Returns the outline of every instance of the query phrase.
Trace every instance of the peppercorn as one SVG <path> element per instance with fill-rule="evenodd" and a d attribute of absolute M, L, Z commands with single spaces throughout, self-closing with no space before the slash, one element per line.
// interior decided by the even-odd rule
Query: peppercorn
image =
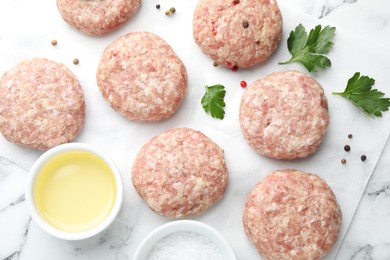
<path fill-rule="evenodd" d="M 241 87 L 244 88 L 248 85 L 247 84 L 246 81 L 241 81 L 240 84 Z"/>
<path fill-rule="evenodd" d="M 344 148 L 345 151 L 348 152 L 349 152 L 351 148 L 350 147 L 349 145 L 345 145 Z"/>
<path fill-rule="evenodd" d="M 245 28 L 245 29 L 249 27 L 249 23 L 246 21 L 245 20 L 242 24 L 243 28 Z"/>
<path fill-rule="evenodd" d="M 213 65 L 214 67 L 218 67 L 218 63 L 216 62 L 214 62 Z"/>
<path fill-rule="evenodd" d="M 57 40 L 53 39 L 51 42 L 52 45 L 55 46 L 57 45 Z"/>
<path fill-rule="evenodd" d="M 352 139 L 353 135 L 352 134 L 348 134 L 348 138 L 351 139 Z"/>
<path fill-rule="evenodd" d="M 342 164 L 346 164 L 347 160 L 346 162 L 346 159 L 342 159 L 341 162 Z"/>
<path fill-rule="evenodd" d="M 156 7 L 156 9 L 160 9 L 161 6 L 159 5 L 161 4 L 157 4 Z"/>
<path fill-rule="evenodd" d="M 176 12 L 176 9 L 173 7 L 171 7 L 169 11 L 173 14 L 174 13 Z"/>
<path fill-rule="evenodd" d="M 169 10 L 168 10 L 164 13 L 168 16 L 171 16 L 172 14 L 173 13 Z"/>
<path fill-rule="evenodd" d="M 254 43 L 259 44 L 260 44 L 260 40 L 258 40 Z"/>
<path fill-rule="evenodd" d="M 79 63 L 79 61 L 76 57 L 73 61 L 74 66 L 75 65 L 78 65 Z"/>
<path fill-rule="evenodd" d="M 366 155 L 362 155 L 361 157 L 361 161 L 365 161 L 367 159 Z"/>

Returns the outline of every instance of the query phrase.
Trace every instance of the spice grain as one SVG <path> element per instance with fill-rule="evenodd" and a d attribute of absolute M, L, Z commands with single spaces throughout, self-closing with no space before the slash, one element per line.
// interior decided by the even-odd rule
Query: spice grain
<path fill-rule="evenodd" d="M 176 11 L 177 10 L 173 7 L 172 7 L 164 13 L 168 16 L 169 16 L 173 15 Z"/>

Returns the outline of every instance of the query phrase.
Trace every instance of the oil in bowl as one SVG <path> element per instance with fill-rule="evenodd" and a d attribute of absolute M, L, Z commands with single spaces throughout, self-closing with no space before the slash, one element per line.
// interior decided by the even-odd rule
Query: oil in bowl
<path fill-rule="evenodd" d="M 123 193 L 122 183 L 119 172 L 113 162 L 105 155 L 93 147 L 85 144 L 73 143 L 58 146 L 46 152 L 39 158 L 30 171 L 29 177 L 27 182 L 26 197 L 30 212 L 34 220 L 45 230 L 56 237 L 71 240 L 76 240 L 91 237 L 106 228 L 114 219 L 120 210 Z"/>
<path fill-rule="evenodd" d="M 55 227 L 66 232 L 80 232 L 88 230 L 96 226 L 100 223 L 108 216 L 112 209 L 116 198 L 116 187 L 114 175 L 106 162 L 96 155 L 89 152 L 76 150 L 74 151 L 66 151 L 52 157 L 41 169 L 37 176 L 34 187 L 34 201 L 39 212 L 44 217 L 46 221 Z"/>

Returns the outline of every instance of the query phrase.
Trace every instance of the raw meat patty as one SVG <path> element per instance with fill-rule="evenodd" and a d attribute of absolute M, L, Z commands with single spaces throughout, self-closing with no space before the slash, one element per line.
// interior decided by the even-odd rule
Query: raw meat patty
<path fill-rule="evenodd" d="M 193 35 L 196 42 L 203 52 L 219 64 L 231 68 L 238 67 L 247 68 L 259 63 L 264 62 L 276 49 L 282 36 L 282 16 L 276 1 L 274 0 L 240 0 L 238 4 L 230 0 L 199 0 L 194 13 L 193 22 Z"/>
<path fill-rule="evenodd" d="M 316 175 L 296 170 L 288 169 L 276 171 L 255 186 L 247 198 L 243 218 L 244 229 L 248 237 L 254 244 L 261 255 L 267 260 L 292 259 L 319 259 L 327 254 L 338 239 L 341 222 L 342 214 L 335 196 L 326 182 Z"/>
<path fill-rule="evenodd" d="M 188 128 L 176 128 L 160 134 L 153 138 L 141 148 L 137 156 L 132 169 L 132 182 L 140 197 L 145 200 L 151 209 L 160 215 L 171 218 L 178 218 L 201 214 L 222 198 L 226 190 L 228 179 L 227 169 L 224 157 L 224 152 L 221 148 L 202 133 Z"/>
<path fill-rule="evenodd" d="M 111 106 L 114 109 L 129 119 L 136 121 L 157 121 L 165 119 L 171 116 L 179 107 L 185 95 L 187 87 L 187 74 L 185 66 L 172 49 L 165 41 L 158 36 L 147 32 L 138 32 L 134 33 L 130 33 L 117 39 L 105 49 L 100 61 L 97 72 L 97 82 L 103 96 Z"/>
<path fill-rule="evenodd" d="M 57 0 L 57 6 L 60 13 L 65 21 L 72 26 L 83 33 L 89 35 L 102 35 L 115 29 L 127 21 L 139 8 L 141 0 L 63 0 Z"/>
<path fill-rule="evenodd" d="M 247 142 L 259 153 L 266 156 L 278 159 L 292 159 L 305 157 L 315 152 L 318 148 L 322 141 L 327 129 L 329 120 L 327 100 L 325 96 L 322 88 L 314 79 L 307 75 L 296 71 L 288 71 L 286 72 L 275 72 L 253 83 L 245 92 L 242 98 L 240 108 L 240 121 L 242 132 Z"/>
<path fill-rule="evenodd" d="M 5 138 L 14 143 L 24 146 L 41 150 L 45 150 L 60 144 L 72 141 L 79 133 L 84 124 L 85 116 L 85 105 L 83 92 L 79 83 L 75 76 L 64 65 L 42 58 L 34 58 L 20 63 L 4 74 L 0 81 L 0 130 Z"/>

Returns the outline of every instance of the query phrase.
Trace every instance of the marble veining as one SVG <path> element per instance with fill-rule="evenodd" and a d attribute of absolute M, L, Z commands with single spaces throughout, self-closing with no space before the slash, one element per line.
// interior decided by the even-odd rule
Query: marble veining
<path fill-rule="evenodd" d="M 133 233 L 131 228 L 116 221 L 110 228 L 98 235 L 94 238 L 90 240 L 79 243 L 73 247 L 73 256 L 82 258 L 83 259 L 87 259 L 91 258 L 94 253 L 97 247 L 106 248 L 110 253 L 111 259 L 122 259 L 126 254 L 125 248 L 126 248 Z M 129 257 L 125 259 L 130 259 Z"/>
<path fill-rule="evenodd" d="M 0 199 L 1 197 L 0 206 L 0 241 L 2 241 L 2 246 L 7 246 L 7 248 L 0 249 L 0 258 L 11 260 L 19 259 L 19 257 L 22 252 L 28 236 L 31 219 L 28 213 L 26 206 L 24 192 L 24 181 L 28 173 L 22 168 L 16 165 L 10 161 L 0 156 Z"/>
<path fill-rule="evenodd" d="M 22 252 L 24 246 L 27 240 L 28 235 L 29 231 L 30 223 L 31 223 L 31 219 L 30 217 L 24 228 L 25 232 L 23 233 L 21 241 L 19 245 L 16 250 L 17 251 L 12 252 L 9 256 L 4 258 L 4 260 L 14 260 L 19 259 L 20 256 Z"/>
<path fill-rule="evenodd" d="M 372 259 L 372 257 L 371 255 L 374 248 L 374 247 L 369 244 L 359 248 L 351 257 L 350 259 L 352 260 L 357 259 Z"/>
<path fill-rule="evenodd" d="M 315 17 L 320 18 L 320 19 L 325 17 L 335 10 L 343 6 L 347 6 L 347 5 L 356 3 L 359 0 L 324 0 L 320 1 L 302 0 L 295 0 L 290 3 L 293 4 L 299 9 Z"/>
<path fill-rule="evenodd" d="M 11 207 L 18 205 L 18 204 L 23 202 L 25 201 L 25 197 L 24 194 L 22 195 L 21 196 L 17 198 L 17 200 L 10 203 L 9 205 L 2 209 L 0 209 L 0 213 L 2 213 L 2 212 L 7 210 Z"/>
<path fill-rule="evenodd" d="M 390 258 L 390 243 L 385 243 L 378 245 L 374 246 L 370 244 L 367 244 L 358 248 L 352 255 L 349 259 L 352 260 L 373 260 L 378 259 L 389 260 Z"/>
<path fill-rule="evenodd" d="M 344 0 L 342 1 L 326 1 L 326 4 L 322 6 L 321 14 L 317 17 L 320 18 L 320 19 L 326 16 L 336 9 L 345 4 L 357 3 L 357 0 Z M 338 3 L 333 3 L 333 2 L 337 2 Z M 329 3 L 330 2 L 332 3 Z"/>
<path fill-rule="evenodd" d="M 369 191 L 368 191 L 367 195 L 371 197 L 372 196 L 380 196 L 378 195 L 384 194 L 385 196 L 389 196 L 390 194 L 390 183 L 387 183 L 383 184 L 381 188 L 377 190 Z"/>

